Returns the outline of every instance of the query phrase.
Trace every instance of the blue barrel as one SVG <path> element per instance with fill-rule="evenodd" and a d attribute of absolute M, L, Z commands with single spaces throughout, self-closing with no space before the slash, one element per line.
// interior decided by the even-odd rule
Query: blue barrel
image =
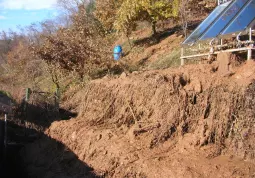
<path fill-rule="evenodd" d="M 114 60 L 119 60 L 121 58 L 122 54 L 122 47 L 119 45 L 118 45 L 114 47 L 114 51 L 112 52 L 114 52 L 113 57 L 114 55 Z"/>

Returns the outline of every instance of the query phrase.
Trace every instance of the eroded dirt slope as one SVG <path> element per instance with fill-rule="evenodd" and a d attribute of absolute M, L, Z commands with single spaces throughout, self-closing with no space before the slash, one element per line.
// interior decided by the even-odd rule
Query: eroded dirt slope
<path fill-rule="evenodd" d="M 48 136 L 64 144 L 81 160 L 94 169 L 96 174 L 108 177 L 167 177 L 171 178 L 192 177 L 255 177 L 255 124 L 254 120 L 255 112 L 255 85 L 254 81 L 255 63 L 251 61 L 237 68 L 233 69 L 229 75 L 223 77 L 219 71 L 219 64 L 190 65 L 176 69 L 170 69 L 159 71 L 135 72 L 129 75 L 123 74 L 117 78 L 106 77 L 92 82 L 76 94 L 66 96 L 64 106 L 79 113 L 77 118 L 66 121 L 54 122 L 46 132 Z M 34 147 L 27 147 L 26 152 L 31 157 L 35 156 L 41 152 L 40 148 L 29 152 Z M 43 158 L 36 160 L 37 165 L 48 164 Z M 84 177 L 83 175 L 79 175 L 69 177 Z M 47 146 L 43 146 L 42 150 L 47 150 Z M 26 153 L 23 160 L 27 159 Z M 27 166 L 28 172 L 31 167 Z M 52 167 L 50 171 L 55 172 Z"/>

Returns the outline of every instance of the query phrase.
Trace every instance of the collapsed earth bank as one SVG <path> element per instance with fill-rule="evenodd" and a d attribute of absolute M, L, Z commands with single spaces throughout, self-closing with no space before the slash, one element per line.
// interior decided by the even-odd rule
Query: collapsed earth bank
<path fill-rule="evenodd" d="M 107 77 L 93 81 L 81 90 L 77 91 L 70 89 L 64 97 L 63 107 L 78 113 L 77 117 L 70 120 L 53 122 L 44 134 L 66 146 L 67 150 L 62 149 L 57 155 L 51 155 L 58 147 L 49 142 L 44 143 L 42 139 L 25 147 L 22 152 L 26 169 L 35 177 L 77 177 L 94 177 L 98 176 L 111 177 L 171 177 L 175 178 L 188 177 L 255 177 L 255 171 L 255 64 L 252 60 L 223 75 L 221 71 L 221 64 L 217 63 L 185 66 L 178 69 L 169 69 L 157 71 L 134 72 L 128 75 L 124 73 L 118 78 Z M 94 169 L 93 174 L 84 174 L 84 167 L 71 160 L 76 159 Z M 67 156 L 60 156 L 65 152 L 73 152 Z M 42 174 L 41 169 L 48 174 Z"/>

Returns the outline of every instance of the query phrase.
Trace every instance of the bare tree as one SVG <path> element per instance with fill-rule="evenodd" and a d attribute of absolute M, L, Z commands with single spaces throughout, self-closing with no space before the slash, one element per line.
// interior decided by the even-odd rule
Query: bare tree
<path fill-rule="evenodd" d="M 60 26 L 57 22 L 56 20 L 46 20 L 42 22 L 40 22 L 41 29 L 41 33 L 45 35 L 51 35 L 57 32 L 59 26 Z"/>
<path fill-rule="evenodd" d="M 59 10 L 60 8 L 60 13 L 56 18 L 56 20 L 61 27 L 66 27 L 66 28 L 70 27 L 73 23 L 73 16 L 78 13 L 80 7 L 84 7 L 87 11 L 87 13 L 91 13 L 92 10 L 93 12 L 95 0 L 57 0 L 57 4 L 56 5 Z"/>
<path fill-rule="evenodd" d="M 60 8 L 64 13 L 65 11 L 65 13 L 70 15 L 78 12 L 78 7 L 82 5 L 85 7 L 86 5 L 89 1 L 87 0 L 58 0 L 57 3 L 58 8 Z"/>
<path fill-rule="evenodd" d="M 40 24 L 32 23 L 31 25 L 26 27 L 25 29 L 27 33 L 27 35 L 26 35 L 28 40 L 32 43 L 39 45 L 40 43 L 41 28 Z"/>
<path fill-rule="evenodd" d="M 181 22 L 182 27 L 184 36 L 185 36 L 186 39 L 187 36 L 188 20 L 189 20 L 188 13 L 188 0 L 181 0 L 179 10 Z"/>

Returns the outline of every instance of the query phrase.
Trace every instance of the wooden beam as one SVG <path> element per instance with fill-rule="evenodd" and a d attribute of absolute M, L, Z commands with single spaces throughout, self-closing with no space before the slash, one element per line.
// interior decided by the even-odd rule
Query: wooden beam
<path fill-rule="evenodd" d="M 181 59 L 185 59 L 199 57 L 206 56 L 214 54 L 218 54 L 222 52 L 234 52 L 243 51 L 247 51 L 251 50 L 249 51 L 255 50 L 255 48 L 247 47 L 243 47 L 245 48 L 240 48 L 230 49 L 226 50 L 216 51 L 212 53 L 206 53 L 194 55 L 186 56 L 181 57 Z"/>

